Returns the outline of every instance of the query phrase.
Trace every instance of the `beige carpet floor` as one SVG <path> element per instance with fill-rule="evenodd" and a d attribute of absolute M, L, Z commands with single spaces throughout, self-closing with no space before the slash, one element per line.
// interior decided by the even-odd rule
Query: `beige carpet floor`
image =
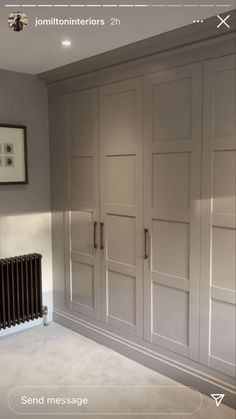
<path fill-rule="evenodd" d="M 168 396 L 168 392 L 164 395 L 159 394 L 158 405 L 167 414 L 149 415 L 136 415 L 130 414 L 116 415 L 64 414 L 57 415 L 53 414 L 19 415 L 10 410 L 7 400 L 10 391 L 13 398 L 16 393 L 12 389 L 18 386 L 61 386 L 69 388 L 71 386 L 180 386 L 176 382 L 129 359 L 109 349 L 54 323 L 50 323 L 49 327 L 39 326 L 4 337 L 0 339 L 0 419 L 33 418 L 48 419 L 52 418 L 67 419 L 74 418 L 85 419 L 96 418 L 113 419 L 148 419 L 152 418 L 163 419 L 235 419 L 235 411 L 222 404 L 217 409 L 214 400 L 202 394 L 202 407 L 193 414 L 170 414 L 179 403 L 183 403 L 177 391 L 175 395 Z M 186 398 L 186 406 L 192 403 Z"/>

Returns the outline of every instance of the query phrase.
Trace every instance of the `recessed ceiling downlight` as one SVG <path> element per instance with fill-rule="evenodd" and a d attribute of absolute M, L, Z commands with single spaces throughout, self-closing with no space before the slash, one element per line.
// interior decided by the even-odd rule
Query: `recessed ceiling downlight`
<path fill-rule="evenodd" d="M 61 45 L 62 43 L 62 46 L 67 47 L 71 46 L 71 41 L 67 40 L 63 40 L 65 41 L 62 41 Z"/>

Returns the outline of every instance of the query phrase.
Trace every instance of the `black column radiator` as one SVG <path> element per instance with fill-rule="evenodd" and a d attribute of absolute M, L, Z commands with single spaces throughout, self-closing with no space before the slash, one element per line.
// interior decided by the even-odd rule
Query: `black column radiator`
<path fill-rule="evenodd" d="M 43 316 L 42 297 L 42 277 L 41 264 L 42 256 L 39 254 L 30 254 L 4 259 L 0 259 L 0 330 L 22 323 L 28 322 Z"/>

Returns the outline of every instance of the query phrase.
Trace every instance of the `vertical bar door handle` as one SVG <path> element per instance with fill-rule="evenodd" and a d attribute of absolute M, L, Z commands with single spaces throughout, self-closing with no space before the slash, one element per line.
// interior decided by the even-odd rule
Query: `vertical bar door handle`
<path fill-rule="evenodd" d="M 97 249 L 97 223 L 98 222 L 94 221 L 94 249 Z"/>
<path fill-rule="evenodd" d="M 148 230 L 146 227 L 144 230 L 144 258 L 145 260 L 148 259 L 149 255 L 148 240 Z"/>
<path fill-rule="evenodd" d="M 104 227 L 104 223 L 100 223 L 100 249 L 103 250 L 104 248 L 103 237 Z"/>

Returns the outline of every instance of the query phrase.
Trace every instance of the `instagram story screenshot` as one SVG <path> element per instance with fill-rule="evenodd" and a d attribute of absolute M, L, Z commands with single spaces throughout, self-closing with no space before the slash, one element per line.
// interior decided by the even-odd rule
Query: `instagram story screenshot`
<path fill-rule="evenodd" d="M 0 419 L 236 419 L 236 0 L 0 0 Z"/>

